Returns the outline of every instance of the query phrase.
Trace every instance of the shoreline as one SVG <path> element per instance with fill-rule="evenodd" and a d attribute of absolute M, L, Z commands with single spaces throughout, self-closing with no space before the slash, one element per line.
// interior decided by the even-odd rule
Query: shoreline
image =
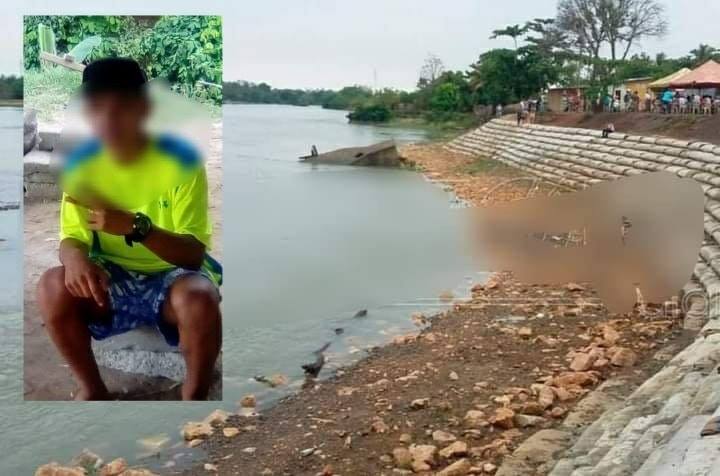
<path fill-rule="evenodd" d="M 0 107 L 23 107 L 23 99 L 0 99 Z"/>
<path fill-rule="evenodd" d="M 652 357 L 661 340 L 684 348 L 690 336 L 671 321 L 650 320 L 638 328 L 629 316 L 608 315 L 601 306 L 592 308 L 591 322 L 573 306 L 548 304 L 557 293 L 584 307 L 595 293 L 584 286 L 535 286 L 516 282 L 508 273 L 495 274 L 486 285 L 474 286 L 472 300 L 432 316 L 407 316 L 422 327 L 417 333 L 397 336 L 388 344 L 371 350 L 366 357 L 322 381 L 308 380 L 301 391 L 280 399 L 262 414 L 255 414 L 252 397 L 245 401 L 244 416 L 229 415 L 199 438 L 190 438 L 191 445 L 199 445 L 207 451 L 207 460 L 181 473 L 187 476 L 216 472 L 220 474 L 341 474 L 422 473 L 439 470 L 439 474 L 493 474 L 502 463 L 504 457 L 534 433 L 556 427 L 581 399 L 603 381 L 623 381 L 623 391 L 629 393 L 664 363 Z M 403 151 L 427 179 L 453 189 L 460 199 L 475 205 L 501 181 L 517 176 L 517 170 L 495 164 L 475 164 L 475 160 L 442 150 L 440 144 L 405 146 Z M 601 364 L 578 372 L 567 365 L 586 352 L 608 352 L 608 339 L 633 361 L 614 362 L 609 354 L 601 358 Z M 543 304 L 514 304 L 511 317 L 503 307 L 492 302 L 518 294 L 535 293 Z M 527 350 L 518 357 L 515 347 L 538 343 L 543 349 Z M 507 366 L 474 361 L 473 351 Z M 600 413 L 583 410 L 587 424 Z M 525 368 L 548 359 L 547 368 Z M 547 325 L 557 327 L 555 335 L 545 335 Z M 500 199 L 511 198 L 515 191 L 505 189 Z M 548 317 L 567 322 L 543 324 Z M 525 371 L 516 376 L 513 369 L 520 367 Z M 494 353 L 482 352 L 494 346 Z M 493 383 L 506 381 L 507 387 Z M 476 339 L 483 344 L 467 342 Z"/>
<path fill-rule="evenodd" d="M 302 389 L 257 412 L 255 398 L 244 398 L 237 414 L 215 411 L 195 434 L 185 433 L 189 446 L 205 449 L 207 458 L 179 473 L 171 469 L 161 474 L 205 475 L 209 474 L 276 475 L 432 474 L 453 475 L 502 473 L 503 462 L 515 450 L 559 426 L 563 419 L 576 418 L 579 427 L 592 422 L 606 407 L 583 402 L 601 400 L 609 388 L 613 398 L 626 396 L 689 342 L 692 334 L 678 329 L 677 322 L 655 314 L 610 315 L 594 303 L 594 293 L 587 285 L 541 286 L 519 283 L 506 273 L 494 274 L 486 284 L 475 286 L 469 303 L 455 303 L 451 309 L 432 316 L 407 316 L 421 328 L 415 333 L 397 336 L 389 344 L 374 348 L 363 358 L 320 381 L 308 380 Z M 451 189 L 464 201 L 477 205 L 500 183 L 524 173 L 491 162 L 447 152 L 438 143 L 403 146 L 403 151 L 427 180 Z M 517 191 L 507 188 L 495 198 L 502 200 L 515 198 Z M 584 370 L 577 362 L 592 353 L 596 359 Z M 528 298 L 509 306 L 496 303 L 519 296 Z M 535 450 L 548 451 L 541 441 Z M 548 453 L 546 464 L 553 460 Z"/>

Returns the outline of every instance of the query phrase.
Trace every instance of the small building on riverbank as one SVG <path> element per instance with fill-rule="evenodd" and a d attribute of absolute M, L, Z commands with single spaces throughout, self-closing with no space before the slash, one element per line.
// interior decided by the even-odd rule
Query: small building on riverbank
<path fill-rule="evenodd" d="M 637 78 L 630 78 L 625 80 L 619 85 L 612 88 L 612 94 L 621 101 L 622 101 L 626 93 L 634 94 L 636 91 L 641 99 L 644 99 L 646 92 L 647 92 L 652 81 L 652 77 L 639 77 Z"/>
<path fill-rule="evenodd" d="M 583 109 L 585 93 L 587 88 L 583 86 L 575 86 L 571 87 L 550 87 L 548 91 L 547 100 L 547 107 L 550 112 L 572 112 L 584 110 Z"/>

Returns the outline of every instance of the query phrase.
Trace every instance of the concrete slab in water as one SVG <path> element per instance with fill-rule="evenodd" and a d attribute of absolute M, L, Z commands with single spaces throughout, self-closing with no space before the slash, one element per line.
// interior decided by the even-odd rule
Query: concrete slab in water
<path fill-rule="evenodd" d="M 398 166 L 402 164 L 402 159 L 393 140 L 389 140 L 368 146 L 343 148 L 316 155 L 311 155 L 300 157 L 300 160 L 305 162 L 344 165 L 367 166 Z"/>

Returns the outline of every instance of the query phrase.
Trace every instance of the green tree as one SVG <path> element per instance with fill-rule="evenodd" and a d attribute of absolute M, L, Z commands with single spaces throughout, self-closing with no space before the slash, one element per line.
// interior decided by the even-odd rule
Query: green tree
<path fill-rule="evenodd" d="M 527 32 L 528 28 L 527 25 L 523 26 L 517 24 L 508 26 L 502 29 L 498 29 L 493 31 L 489 39 L 495 39 L 499 37 L 509 37 L 513 39 L 516 51 L 518 48 L 518 38 Z"/>
<path fill-rule="evenodd" d="M 40 69 L 38 39 L 38 26 L 42 24 L 52 28 L 56 38 L 56 48 L 59 54 L 67 53 L 88 37 L 98 37 L 102 40 L 91 52 L 85 62 L 104 57 L 130 57 L 138 61 L 151 78 L 165 78 L 177 90 L 191 97 L 219 104 L 222 94 L 220 84 L 222 80 L 222 31 L 221 18 L 217 16 L 153 16 L 149 17 L 129 16 L 26 16 L 24 20 L 24 61 L 26 70 Z"/>
<path fill-rule="evenodd" d="M 703 44 L 701 43 L 698 47 L 690 51 L 690 53 L 693 58 L 693 62 L 696 66 L 704 63 L 709 60 L 718 58 L 720 55 L 720 51 L 717 49 L 707 44 Z"/>
<path fill-rule="evenodd" d="M 444 82 L 434 88 L 430 100 L 430 108 L 435 111 L 446 112 L 455 111 L 460 108 L 461 98 L 459 88 L 454 84 L 450 82 Z"/>

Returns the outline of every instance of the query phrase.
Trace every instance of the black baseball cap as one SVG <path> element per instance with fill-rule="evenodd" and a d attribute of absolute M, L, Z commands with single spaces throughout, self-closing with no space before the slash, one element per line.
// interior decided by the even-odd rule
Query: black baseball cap
<path fill-rule="evenodd" d="M 148 78 L 136 60 L 128 58 L 103 58 L 88 64 L 83 71 L 81 88 L 83 95 L 87 96 L 99 93 L 115 92 L 124 94 L 143 95 Z"/>

